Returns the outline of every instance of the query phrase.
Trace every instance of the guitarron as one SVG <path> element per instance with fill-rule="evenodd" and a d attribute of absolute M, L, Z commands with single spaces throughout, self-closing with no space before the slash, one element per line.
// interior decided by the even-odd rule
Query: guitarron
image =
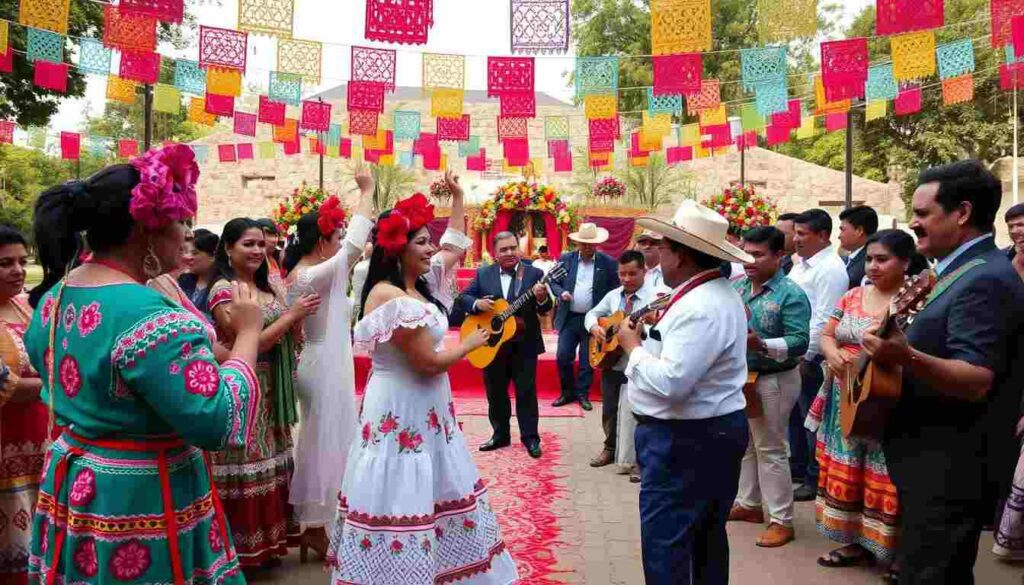
<path fill-rule="evenodd" d="M 618 362 L 622 354 L 622 350 L 616 337 L 622 323 L 628 319 L 635 324 L 647 315 L 665 308 L 671 300 L 669 296 L 665 295 L 657 299 L 651 303 L 626 315 L 623 311 L 619 311 L 609 316 L 598 319 L 598 325 L 605 330 L 605 340 L 602 344 L 596 336 L 590 336 L 589 349 L 589 360 L 592 367 L 602 369 L 610 369 Z"/>
<path fill-rule="evenodd" d="M 466 316 L 460 331 L 461 338 L 465 339 L 476 331 L 482 329 L 489 333 L 488 343 L 469 353 L 467 357 L 470 363 L 475 367 L 482 369 L 490 365 L 503 345 L 515 336 L 517 329 L 515 316 L 527 303 L 535 298 L 532 288 L 510 303 L 503 299 L 496 299 L 491 311 Z M 559 262 L 537 283 L 547 285 L 550 281 L 562 278 L 568 273 L 565 266 Z"/>
<path fill-rule="evenodd" d="M 882 366 L 873 362 L 864 351 L 856 367 L 850 368 L 840 376 L 840 413 L 842 430 L 844 437 L 865 438 L 880 441 L 892 410 L 902 395 L 902 367 Z M 926 270 L 906 283 L 893 300 L 880 325 L 877 335 L 884 339 L 890 338 L 900 331 L 924 306 L 935 283 L 934 272 Z"/>

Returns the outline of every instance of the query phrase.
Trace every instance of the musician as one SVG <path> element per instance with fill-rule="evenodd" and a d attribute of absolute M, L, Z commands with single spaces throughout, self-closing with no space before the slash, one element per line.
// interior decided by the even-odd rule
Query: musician
<path fill-rule="evenodd" d="M 623 253 L 618 260 L 618 277 L 622 285 L 611 291 L 592 309 L 585 316 L 584 325 L 591 334 L 603 343 L 605 339 L 605 330 L 598 323 L 599 318 L 607 317 L 621 311 L 627 315 L 646 306 L 658 296 L 670 292 L 666 287 L 646 286 L 645 256 L 639 252 L 630 250 Z M 603 371 L 601 380 L 602 400 L 602 424 L 605 435 L 604 446 L 600 454 L 589 463 L 591 467 L 603 467 L 614 462 L 616 458 L 617 434 L 620 394 L 620 388 L 625 382 L 624 371 L 627 359 L 624 357 L 611 369 Z"/>
<path fill-rule="evenodd" d="M 578 400 L 583 410 L 592 410 L 589 394 L 593 376 L 588 357 L 589 334 L 584 324 L 585 314 L 612 289 L 619 286 L 616 261 L 611 257 L 597 250 L 597 246 L 607 241 L 610 232 L 591 223 L 583 223 L 577 232 L 569 233 L 569 239 L 577 244 L 579 250 L 563 254 L 560 259 L 568 271 L 566 277 L 551 282 L 551 289 L 560 301 L 555 317 L 555 327 L 559 332 L 557 357 L 561 394 L 552 406 L 559 407 Z M 573 375 L 578 353 L 579 357 L 579 376 Z"/>
<path fill-rule="evenodd" d="M 645 285 L 649 287 L 659 287 L 663 286 L 663 277 L 660 265 L 660 254 L 658 245 L 661 239 L 661 236 L 649 230 L 644 230 L 636 239 L 636 249 L 643 253 L 646 267 L 645 281 Z"/>
<path fill-rule="evenodd" d="M 666 286 L 675 287 L 671 303 L 649 335 L 661 340 L 660 347 L 642 348 L 639 331 L 628 322 L 619 330 L 619 341 L 629 357 L 625 373 L 629 381 L 629 401 L 639 422 L 635 433 L 637 454 L 642 476 L 640 499 L 642 552 L 647 585 L 666 585 L 682 583 L 728 583 L 729 553 L 725 524 L 737 492 L 741 458 L 747 446 L 748 434 L 743 389 L 747 376 L 747 320 L 743 301 L 720 271 L 722 260 L 750 263 L 754 259 L 725 239 L 729 223 L 719 214 L 690 200 L 684 200 L 670 224 L 653 218 L 640 218 L 640 225 L 664 235 L 659 249 Z"/>
<path fill-rule="evenodd" d="M 744 266 L 745 277 L 732 284 L 750 309 L 747 340 L 747 362 L 749 371 L 757 373 L 756 392 L 763 414 L 749 420 L 750 443 L 743 458 L 737 500 L 728 519 L 763 524 L 765 520 L 762 504 L 767 508 L 769 525 L 756 542 L 758 546 L 771 548 L 785 545 L 794 538 L 792 481 L 789 462 L 787 433 L 789 417 L 800 393 L 801 379 L 797 367 L 809 344 L 810 304 L 804 291 L 781 271 L 780 263 L 785 254 L 784 248 L 785 236 L 779 229 L 769 226 L 750 229 L 743 236 L 742 247 L 754 260 Z"/>
<path fill-rule="evenodd" d="M 865 276 L 866 252 L 866 245 L 868 238 L 877 232 L 879 220 L 875 210 L 867 206 L 855 206 L 843 211 L 840 215 L 839 241 L 842 249 L 848 253 L 845 259 L 849 283 L 848 288 L 851 290 L 861 286 Z"/>
<path fill-rule="evenodd" d="M 488 402 L 488 414 L 492 429 L 492 437 L 479 447 L 479 451 L 490 451 L 509 446 L 511 442 L 510 426 L 511 406 L 508 391 L 510 382 L 514 384 L 516 396 L 516 413 L 522 442 L 531 457 L 540 458 L 542 453 L 538 429 L 538 407 L 536 389 L 537 358 L 545 351 L 538 315 L 547 313 L 553 308 L 548 287 L 538 282 L 544 277 L 540 270 L 521 261 L 518 238 L 512 232 L 498 232 L 493 241 L 496 263 L 479 268 L 474 279 L 458 299 L 469 315 L 493 310 L 494 299 L 502 298 L 512 302 L 532 288 L 537 300 L 532 300 L 517 313 L 517 335 L 503 345 L 492 363 L 482 371 Z"/>
<path fill-rule="evenodd" d="M 978 161 L 964 161 L 923 171 L 913 198 L 913 218 L 909 227 L 917 236 L 919 252 L 938 261 L 935 269 L 938 281 L 928 304 L 918 313 L 904 335 L 884 340 L 869 332 L 864 335 L 863 346 L 878 364 L 904 367 L 902 395 L 882 444 L 902 508 L 901 539 L 897 553 L 901 584 L 971 584 L 981 526 L 994 518 L 994 501 L 1005 493 L 1018 444 L 1013 435 L 1024 377 L 1024 358 L 1021 354 L 1022 313 L 1024 286 L 1004 253 L 995 246 L 993 228 L 1001 196 L 1001 182 Z"/>

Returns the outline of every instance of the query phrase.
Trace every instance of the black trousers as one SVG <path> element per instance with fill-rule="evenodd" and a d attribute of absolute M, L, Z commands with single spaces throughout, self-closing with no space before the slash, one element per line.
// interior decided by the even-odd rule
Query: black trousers
<path fill-rule="evenodd" d="M 602 403 L 602 424 L 605 435 L 604 448 L 615 454 L 617 443 L 617 422 L 619 414 L 619 406 L 621 387 L 627 381 L 623 372 L 615 370 L 603 370 L 601 379 Z"/>
<path fill-rule="evenodd" d="M 899 490 L 901 512 L 900 539 L 897 550 L 901 585 L 970 585 L 974 583 L 973 570 L 977 556 L 980 534 L 984 522 L 991 519 L 990 508 L 977 501 L 958 501 L 921 497 Z"/>
<path fill-rule="evenodd" d="M 521 439 L 524 443 L 528 440 L 539 438 L 538 431 L 538 420 L 539 416 L 536 387 L 536 374 L 538 357 L 534 352 L 526 351 L 516 342 L 511 342 L 502 347 L 492 364 L 483 370 L 484 383 L 488 400 L 488 414 L 495 438 L 503 440 L 510 439 L 511 406 L 508 389 L 510 383 L 515 384 L 516 410 Z"/>

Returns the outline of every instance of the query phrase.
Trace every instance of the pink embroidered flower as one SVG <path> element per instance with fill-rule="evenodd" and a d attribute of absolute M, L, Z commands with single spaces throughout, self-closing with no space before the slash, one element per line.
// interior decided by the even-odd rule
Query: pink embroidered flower
<path fill-rule="evenodd" d="M 382 418 L 379 426 L 379 430 L 382 434 L 387 435 L 398 429 L 399 422 L 397 417 L 393 416 L 391 412 L 386 413 Z"/>
<path fill-rule="evenodd" d="M 449 413 L 454 420 L 456 416 L 454 402 L 450 401 L 448 404 Z"/>
<path fill-rule="evenodd" d="M 467 532 L 475 530 L 477 526 L 474 520 L 469 518 L 465 518 L 463 523 L 463 527 Z"/>
<path fill-rule="evenodd" d="M 48 541 L 49 523 L 45 521 L 41 526 L 40 543 L 40 548 L 41 552 L 45 555 L 48 550 Z"/>
<path fill-rule="evenodd" d="M 83 468 L 76 477 L 72 485 L 69 500 L 73 506 L 86 506 L 92 501 L 96 494 L 95 483 L 95 475 L 92 469 L 88 468 Z"/>
<path fill-rule="evenodd" d="M 394 540 L 391 544 L 390 549 L 391 553 L 395 555 L 401 554 L 403 552 L 404 546 L 399 540 Z"/>
<path fill-rule="evenodd" d="M 208 533 L 208 540 L 211 551 L 218 553 L 223 550 L 223 542 L 220 529 L 220 525 L 217 519 L 214 518 Z"/>
<path fill-rule="evenodd" d="M 115 551 L 109 562 L 109 571 L 120 581 L 132 581 L 143 575 L 148 569 L 151 563 L 150 550 L 138 539 L 133 539 L 119 546 Z"/>
<path fill-rule="evenodd" d="M 435 536 L 439 539 L 443 537 L 444 535 L 444 530 L 440 527 L 435 527 Z"/>
<path fill-rule="evenodd" d="M 74 564 L 77 571 L 86 577 L 94 577 L 98 571 L 98 561 L 95 541 L 91 538 L 87 538 L 80 541 L 76 548 L 73 557 Z"/>
<path fill-rule="evenodd" d="M 76 318 L 76 312 L 74 306 L 69 304 L 66 308 L 63 315 L 63 323 L 65 331 L 69 333 L 71 332 L 75 324 Z"/>
<path fill-rule="evenodd" d="M 371 426 L 368 422 L 364 424 L 361 432 L 362 438 L 362 446 L 365 447 L 369 444 L 372 434 Z"/>
<path fill-rule="evenodd" d="M 193 347 L 190 342 L 185 342 L 182 347 L 181 352 L 181 358 L 187 358 L 191 355 Z"/>
<path fill-rule="evenodd" d="M 81 309 L 78 319 L 78 326 L 79 332 L 82 337 L 86 337 L 98 328 L 102 320 L 102 315 L 100 311 L 100 306 L 98 302 L 93 302 Z"/>
<path fill-rule="evenodd" d="M 428 539 L 430 538 L 426 538 L 421 542 L 421 547 L 424 552 L 428 554 L 430 553 L 432 549 L 432 545 L 430 540 Z"/>
<path fill-rule="evenodd" d="M 169 373 L 172 375 L 177 375 L 179 374 L 181 370 L 180 365 L 176 362 L 172 362 L 172 363 L 169 367 Z"/>
<path fill-rule="evenodd" d="M 131 161 L 132 166 L 139 170 L 140 182 L 133 188 L 130 209 L 131 216 L 146 227 L 155 230 L 165 227 L 175 221 L 185 220 L 195 215 L 197 208 L 195 185 L 199 175 L 199 169 L 191 149 L 187 145 L 173 144 L 162 148 L 151 150 L 142 156 Z"/>
<path fill-rule="evenodd" d="M 209 362 L 196 360 L 190 363 L 186 366 L 184 371 L 186 390 L 191 393 L 200 395 L 208 398 L 214 396 L 217 392 L 219 385 L 219 372 L 217 366 Z"/>
<path fill-rule="evenodd" d="M 427 423 L 429 429 L 433 430 L 435 434 L 439 434 L 441 430 L 441 427 L 439 418 L 435 408 L 431 408 L 428 412 Z"/>
<path fill-rule="evenodd" d="M 407 451 L 420 452 L 420 446 L 423 441 L 422 437 L 418 432 L 411 428 L 406 428 L 401 431 L 398 436 L 399 450 L 400 453 Z"/>
<path fill-rule="evenodd" d="M 48 325 L 50 321 L 51 316 L 55 302 L 53 295 L 48 295 L 42 306 L 42 317 L 41 317 L 43 325 Z"/>
<path fill-rule="evenodd" d="M 362 551 L 367 551 L 372 547 L 372 543 L 368 536 L 364 535 L 359 544 Z"/>
<path fill-rule="evenodd" d="M 74 357 L 70 355 L 65 355 L 60 362 L 59 371 L 59 380 L 67 396 L 74 398 L 80 390 L 82 385 L 82 380 L 78 364 Z"/>

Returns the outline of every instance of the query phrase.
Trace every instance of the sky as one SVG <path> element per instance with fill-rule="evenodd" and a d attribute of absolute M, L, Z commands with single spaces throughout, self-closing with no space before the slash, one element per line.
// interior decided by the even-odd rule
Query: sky
<path fill-rule="evenodd" d="M 435 0 L 435 23 L 426 46 L 397 46 L 397 82 L 399 86 L 419 87 L 422 75 L 420 54 L 424 52 L 449 53 L 467 55 L 467 89 L 486 89 L 486 55 L 509 55 L 510 34 L 508 0 Z M 321 88 L 304 87 L 304 95 L 345 83 L 350 77 L 350 45 L 384 46 L 363 41 L 365 0 L 295 0 L 294 38 L 324 42 Z M 80 131 L 84 121 L 83 114 L 87 107 L 91 115 L 100 115 L 104 109 L 106 80 L 90 75 L 85 97 L 63 102 L 50 127 L 51 132 Z M 567 75 L 574 67 L 574 57 L 568 56 L 538 56 L 536 64 L 536 90 L 567 101 L 571 100 L 573 91 L 566 82 Z M 250 35 L 246 87 L 255 86 L 265 89 L 270 71 L 276 66 L 276 41 L 264 36 Z M 237 23 L 237 0 L 186 0 L 186 4 L 201 24 L 234 29 Z M 839 0 L 843 7 L 843 24 L 847 24 L 870 0 Z M 197 59 L 197 49 L 194 41 L 192 47 L 184 51 L 176 51 L 169 47 L 158 48 L 166 56 Z"/>

